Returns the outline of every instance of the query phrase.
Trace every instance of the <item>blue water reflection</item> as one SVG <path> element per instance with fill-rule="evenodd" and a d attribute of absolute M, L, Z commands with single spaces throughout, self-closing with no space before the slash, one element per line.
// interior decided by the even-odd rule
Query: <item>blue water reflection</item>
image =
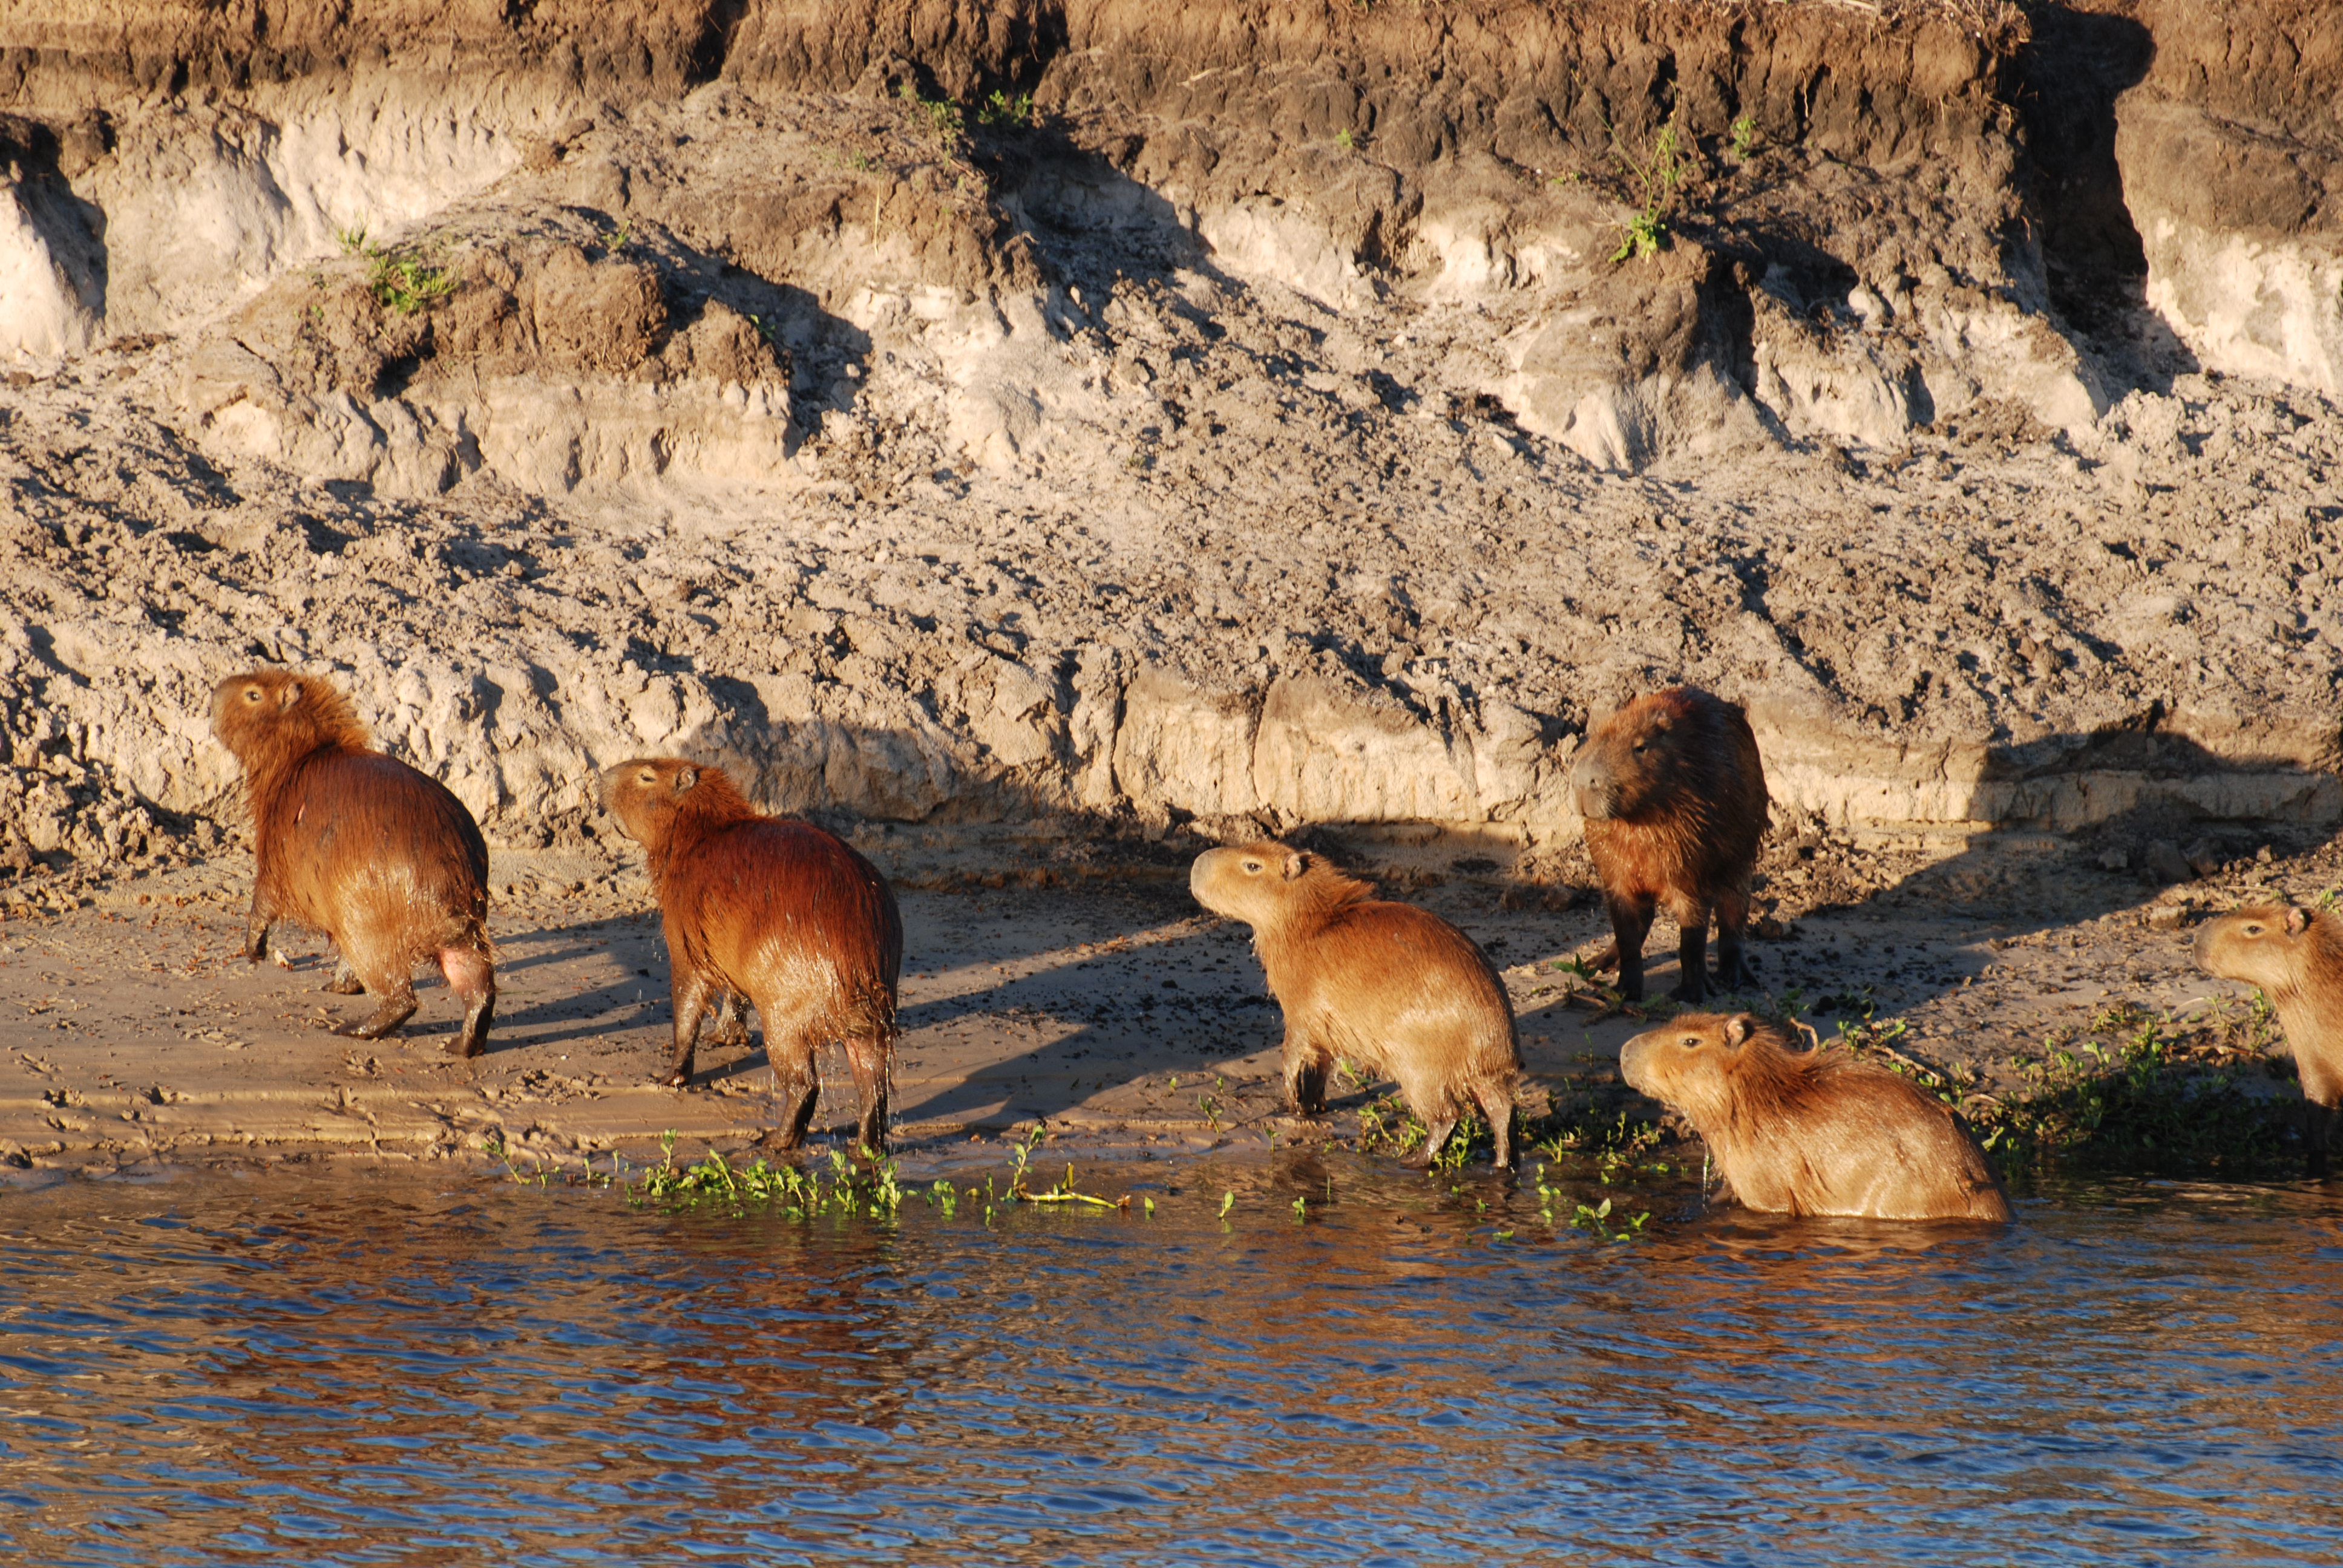
<path fill-rule="evenodd" d="M 1360 1161 L 1187 1172 L 1154 1217 L 1018 1211 L 992 1225 L 910 1204 L 897 1223 L 639 1211 L 607 1191 L 524 1189 L 418 1172 L 195 1177 L 147 1187 L 77 1182 L 0 1196 L 0 1557 L 41 1563 L 2335 1563 L 2343 1560 L 2343 1191 L 2172 1187 L 2070 1191 L 2000 1232 L 1715 1216 L 1667 1222 L 1628 1247 L 1553 1234 L 1494 1185 L 1465 1192 Z M 1243 1197 L 1226 1227 L 1213 1216 L 1223 1186 Z"/>

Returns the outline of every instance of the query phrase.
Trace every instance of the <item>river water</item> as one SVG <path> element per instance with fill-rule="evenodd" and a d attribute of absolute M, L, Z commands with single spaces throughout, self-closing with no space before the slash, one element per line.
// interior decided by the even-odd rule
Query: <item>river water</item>
<path fill-rule="evenodd" d="M 2076 1187 L 2028 1203 L 2006 1231 L 1952 1231 L 1696 1212 L 1674 1191 L 1641 1236 L 1613 1244 L 1544 1221 L 1534 1192 L 1308 1157 L 1083 1173 L 1089 1191 L 1154 1197 L 1156 1213 L 906 1203 L 896 1219 L 643 1207 L 609 1190 L 527 1187 L 441 1171 L 215 1174 L 0 1190 L 0 1559 L 35 1563 L 2343 1563 L 2343 1188 Z"/>

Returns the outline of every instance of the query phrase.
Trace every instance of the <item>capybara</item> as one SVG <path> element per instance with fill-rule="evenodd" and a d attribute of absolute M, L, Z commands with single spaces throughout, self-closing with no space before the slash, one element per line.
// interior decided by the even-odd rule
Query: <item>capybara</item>
<path fill-rule="evenodd" d="M 728 992 L 745 996 L 760 1016 L 769 1062 L 773 1068 L 784 1119 L 765 1141 L 783 1151 L 799 1146 L 820 1094 L 815 1055 L 828 1040 L 842 1041 L 860 1103 L 860 1142 L 873 1153 L 884 1149 L 903 930 L 892 890 L 879 870 L 840 838 L 809 823 L 764 816 L 752 808 L 722 769 L 672 758 L 621 762 L 602 774 L 603 804 L 646 851 L 670 957 L 675 1049 L 666 1081 L 682 1087 L 692 1073 L 697 1030 L 711 1002 L 730 1012 Z"/>
<path fill-rule="evenodd" d="M 488 856 L 480 830 L 466 807 L 440 783 L 375 749 L 346 698 L 325 679 L 281 669 L 261 669 L 224 679 L 214 691 L 214 733 L 243 766 L 257 864 L 245 956 L 256 962 L 266 954 L 271 924 L 283 919 L 326 934 L 340 957 L 327 991 L 374 994 L 379 1005 L 369 1019 L 335 1032 L 374 1040 L 397 1030 L 418 1007 L 411 978 L 417 964 L 434 960 L 467 1008 L 448 1053 L 469 1058 L 483 1051 L 496 1009 L 494 951 L 487 933 Z"/>
<path fill-rule="evenodd" d="M 2343 1102 L 2343 920 L 2330 912 L 2264 906 L 2241 910 L 2213 920 L 2201 930 L 2194 944 L 2197 963 L 2210 974 L 2255 985 L 2268 996 L 2298 1066 L 2300 1082 L 2310 1111 L 2306 1128 L 2307 1161 L 2314 1173 L 2325 1173 L 2336 1111 Z"/>
<path fill-rule="evenodd" d="M 1686 1116 L 1742 1204 L 1764 1211 L 1916 1221 L 2008 1219 L 2007 1203 L 1981 1151 L 1946 1109 L 1894 1073 L 1834 1050 L 1791 1050 L 1779 1030 L 1746 1014 L 1688 1014 L 1630 1039 L 1621 1052 L 1621 1074 L 1631 1086 Z"/>
<path fill-rule="evenodd" d="M 1663 901 L 1681 927 L 1678 1000 L 1698 1001 L 1707 995 L 1705 950 L 1710 912 L 1717 918 L 1718 988 L 1727 991 L 1755 981 L 1743 950 L 1754 866 L 1767 821 L 1768 798 L 1755 739 L 1741 709 L 1693 688 L 1678 687 L 1641 697 L 1593 727 L 1570 777 L 1614 930 L 1622 995 L 1634 1001 L 1644 996 L 1643 949 L 1658 904 Z"/>
<path fill-rule="evenodd" d="M 1286 1084 L 1295 1112 L 1314 1117 L 1324 1110 L 1326 1077 L 1338 1058 L 1393 1079 L 1430 1136 L 1413 1163 L 1428 1164 L 1443 1147 L 1465 1108 L 1477 1103 L 1493 1131 L 1495 1164 L 1509 1167 L 1513 1094 L 1521 1069 L 1514 1016 L 1506 990 L 1481 950 L 1459 930 L 1421 908 L 1373 899 L 1368 884 L 1346 876 L 1322 859 L 1271 841 L 1206 850 L 1191 868 L 1191 893 L 1206 909 L 1252 926 L 1254 947 L 1286 1020 L 1282 1057 Z"/>

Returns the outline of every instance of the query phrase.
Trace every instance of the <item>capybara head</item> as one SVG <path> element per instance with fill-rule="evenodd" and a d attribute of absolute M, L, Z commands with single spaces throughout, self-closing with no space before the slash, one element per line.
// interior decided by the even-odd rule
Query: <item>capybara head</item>
<path fill-rule="evenodd" d="M 1695 689 L 1678 687 L 1644 696 L 1593 726 L 1569 778 L 1582 815 L 1589 819 L 1634 820 L 1673 809 L 1685 789 L 1711 788 L 1737 758 L 1736 736 L 1730 732 L 1740 710 Z"/>
<path fill-rule="evenodd" d="M 602 804 L 628 837 L 641 844 L 654 861 L 667 853 L 679 821 L 728 822 L 755 814 L 723 769 L 677 758 L 629 759 L 604 770 L 600 777 Z"/>
<path fill-rule="evenodd" d="M 327 680 L 280 668 L 262 668 L 230 677 L 215 687 L 212 714 L 213 733 L 256 780 L 293 760 L 327 745 L 365 750 L 370 739 L 346 697 Z"/>
<path fill-rule="evenodd" d="M 1753 1062 L 1771 1062 L 1787 1054 L 1787 1043 L 1779 1030 L 1745 1013 L 1730 1015 L 1686 1013 L 1664 1026 L 1634 1036 L 1621 1050 L 1621 1076 L 1634 1090 L 1682 1111 L 1695 1121 L 1734 1101 L 1736 1081 Z"/>
<path fill-rule="evenodd" d="M 1366 886 L 1341 873 L 1321 858 L 1270 840 L 1206 850 L 1192 863 L 1190 881 L 1192 896 L 1211 912 L 1260 928 L 1275 925 L 1297 907 L 1325 902 L 1331 896 L 1352 897 L 1364 894 Z"/>
<path fill-rule="evenodd" d="M 2207 922 L 2195 940 L 2195 958 L 2201 968 L 2212 975 L 2251 984 L 2273 994 L 2301 988 L 2310 977 L 2314 915 L 2298 908 L 2259 906 L 2237 910 Z M 2343 983 L 2343 973 L 2334 979 Z"/>

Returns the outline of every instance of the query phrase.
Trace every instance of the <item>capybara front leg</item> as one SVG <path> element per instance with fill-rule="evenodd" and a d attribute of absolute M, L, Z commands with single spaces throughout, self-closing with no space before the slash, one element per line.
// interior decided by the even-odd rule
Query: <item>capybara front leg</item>
<path fill-rule="evenodd" d="M 873 1033 L 848 1038 L 845 1043 L 847 1058 L 856 1088 L 860 1113 L 858 1125 L 858 1143 L 861 1150 L 873 1156 L 885 1152 L 889 1108 L 889 1041 L 884 1034 Z"/>
<path fill-rule="evenodd" d="M 385 982 L 367 988 L 380 998 L 376 1012 L 362 1023 L 338 1025 L 332 1030 L 335 1034 L 369 1040 L 381 1039 L 398 1030 L 417 1010 L 418 1004 L 411 982 L 401 977 L 397 983 Z"/>
<path fill-rule="evenodd" d="M 365 987 L 347 958 L 337 954 L 335 969 L 330 978 L 321 989 L 327 993 L 342 995 L 356 995 L 364 993 Z"/>
<path fill-rule="evenodd" d="M 1325 1089 L 1331 1063 L 1307 1039 L 1289 1031 L 1282 1051 L 1285 1081 L 1291 1106 L 1296 1115 L 1315 1118 L 1325 1111 Z"/>
<path fill-rule="evenodd" d="M 446 1049 L 450 1055 L 468 1059 L 483 1054 L 488 1031 L 493 1024 L 497 992 L 493 967 L 486 954 L 469 947 L 443 949 L 437 957 L 449 986 L 465 1000 L 467 1011 L 460 1030 Z"/>
<path fill-rule="evenodd" d="M 1607 900 L 1615 938 L 1620 992 L 1630 1002 L 1642 1001 L 1644 992 L 1643 950 L 1653 920 L 1654 900 L 1623 898 Z"/>
<path fill-rule="evenodd" d="M 1421 1149 L 1404 1157 L 1402 1161 L 1403 1165 L 1418 1169 L 1428 1168 L 1438 1156 L 1453 1133 L 1458 1119 L 1453 1111 L 1442 1111 L 1430 1124 L 1425 1141 Z"/>
<path fill-rule="evenodd" d="M 268 949 L 268 936 L 274 917 L 263 913 L 256 902 L 247 918 L 247 937 L 241 954 L 248 962 L 258 963 L 266 956 Z"/>
<path fill-rule="evenodd" d="M 664 1082 L 670 1087 L 688 1087 L 694 1069 L 697 1034 L 713 988 L 706 978 L 678 964 L 673 973 L 671 990 L 674 1034 L 671 1060 Z"/>
<path fill-rule="evenodd" d="M 2305 1171 L 2307 1177 L 2322 1180 L 2328 1174 L 2332 1132 L 2338 1117 L 2338 1108 L 2323 1105 L 2314 1101 L 2305 1100 L 2304 1106 Z"/>
<path fill-rule="evenodd" d="M 750 1003 L 747 998 L 727 987 L 723 991 L 715 1019 L 709 1027 L 708 1038 L 711 1043 L 730 1046 L 746 1046 L 749 1040 L 747 1014 Z"/>
<path fill-rule="evenodd" d="M 1707 912 L 1701 910 L 1680 921 L 1679 960 L 1681 979 L 1671 994 L 1675 1000 L 1686 1003 L 1697 1003 L 1707 994 L 1706 980 Z"/>

